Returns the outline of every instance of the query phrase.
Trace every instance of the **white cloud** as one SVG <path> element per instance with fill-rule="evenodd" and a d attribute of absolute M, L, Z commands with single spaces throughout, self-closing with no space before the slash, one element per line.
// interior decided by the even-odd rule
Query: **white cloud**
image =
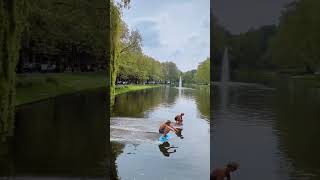
<path fill-rule="evenodd" d="M 175 62 L 180 70 L 185 71 L 195 69 L 199 63 L 209 56 L 210 52 L 210 0 L 164 0 L 160 1 L 140 0 L 133 0 L 130 10 L 123 10 L 124 21 L 132 28 L 138 29 L 142 34 L 144 41 L 143 49 L 144 53 L 161 61 L 167 61 L 169 60 Z"/>

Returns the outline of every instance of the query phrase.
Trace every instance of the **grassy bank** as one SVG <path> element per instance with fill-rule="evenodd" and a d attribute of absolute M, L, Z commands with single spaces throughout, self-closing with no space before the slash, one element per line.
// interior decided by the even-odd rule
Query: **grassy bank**
<path fill-rule="evenodd" d="M 117 87 L 116 85 L 115 94 L 117 95 L 133 91 L 141 90 L 151 88 L 160 87 L 160 85 L 118 85 Z"/>
<path fill-rule="evenodd" d="M 299 83 L 301 84 L 302 82 L 305 87 L 320 88 L 320 74 L 315 74 L 313 75 L 303 75 L 295 76 L 291 77 L 291 80 L 296 81 L 294 82 Z"/>
<path fill-rule="evenodd" d="M 238 69 L 232 72 L 232 80 L 235 81 L 253 83 L 258 83 L 270 86 L 276 86 L 278 82 L 283 83 L 283 80 L 287 80 L 288 82 L 293 80 L 297 82 L 303 82 L 308 84 L 309 86 L 318 87 L 320 86 L 320 74 L 302 74 L 298 71 L 288 71 L 290 70 L 283 71 L 285 70 L 279 71 L 257 70 L 251 69 Z M 301 75 L 297 75 L 297 74 L 301 74 Z"/>
<path fill-rule="evenodd" d="M 267 71 L 263 70 L 247 69 L 243 68 L 245 69 L 240 69 L 233 71 L 233 77 L 234 81 L 244 82 L 253 83 L 258 83 L 262 84 L 269 85 L 273 84 L 278 78 L 278 74 L 275 72 Z"/>
<path fill-rule="evenodd" d="M 86 73 L 61 73 L 43 74 L 39 73 L 35 74 L 29 74 L 17 75 L 16 84 L 17 91 L 16 94 L 16 104 L 19 105 L 28 103 L 47 98 L 54 97 L 59 95 L 71 93 L 88 89 L 93 89 L 103 87 L 107 87 L 107 81 L 108 77 L 106 72 L 90 72 Z"/>

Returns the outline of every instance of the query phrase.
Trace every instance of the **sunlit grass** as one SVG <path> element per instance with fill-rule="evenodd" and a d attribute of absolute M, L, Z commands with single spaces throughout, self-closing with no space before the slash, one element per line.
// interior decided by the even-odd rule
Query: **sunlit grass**
<path fill-rule="evenodd" d="M 151 88 L 160 87 L 160 85 L 119 85 L 121 86 L 116 86 L 115 93 L 117 95 L 125 93 L 132 91 L 142 90 L 145 89 Z"/>
<path fill-rule="evenodd" d="M 107 87 L 108 83 L 107 81 L 108 79 L 107 73 L 103 72 L 93 72 L 89 73 L 61 73 L 43 74 L 39 73 L 35 74 L 31 74 L 17 75 L 16 84 L 17 91 L 16 92 L 16 105 L 19 105 L 32 102 L 39 100 L 57 96 L 59 95 L 66 94 L 88 89 L 93 89 L 103 87 Z"/>

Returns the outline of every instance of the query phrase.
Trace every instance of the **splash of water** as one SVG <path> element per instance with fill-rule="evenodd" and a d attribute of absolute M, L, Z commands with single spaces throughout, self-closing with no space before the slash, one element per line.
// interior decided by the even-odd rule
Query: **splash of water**
<path fill-rule="evenodd" d="M 161 121 L 157 121 L 152 119 L 146 118 L 140 118 L 120 117 L 114 117 L 110 118 L 110 136 L 111 134 L 110 140 L 113 141 L 129 143 L 137 144 L 146 143 L 158 143 L 159 134 L 158 129 Z"/>

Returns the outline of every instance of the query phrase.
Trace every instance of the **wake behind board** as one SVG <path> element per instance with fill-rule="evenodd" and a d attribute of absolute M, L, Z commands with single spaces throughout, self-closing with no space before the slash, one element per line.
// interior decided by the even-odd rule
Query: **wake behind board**
<path fill-rule="evenodd" d="M 163 143 L 167 141 L 171 138 L 171 134 L 169 133 L 167 134 L 165 134 L 167 135 L 163 137 L 162 135 L 160 136 L 159 141 L 161 143 Z"/>

